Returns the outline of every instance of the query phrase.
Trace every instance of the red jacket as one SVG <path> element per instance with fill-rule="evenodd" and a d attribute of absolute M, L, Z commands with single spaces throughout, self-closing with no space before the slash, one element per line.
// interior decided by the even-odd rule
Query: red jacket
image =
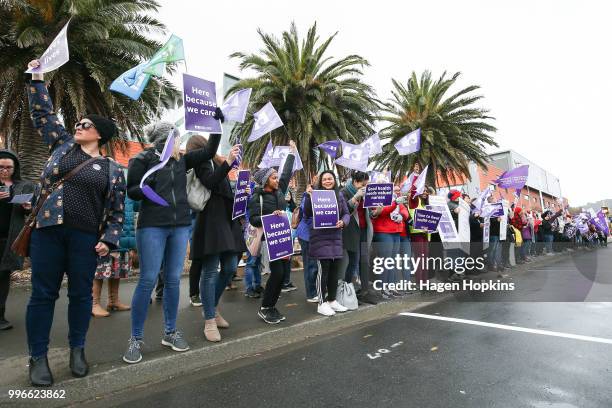
<path fill-rule="evenodd" d="M 400 205 L 400 209 L 399 212 L 402 217 L 404 222 L 397 223 L 390 219 L 390 214 L 396 209 L 397 205 L 394 201 L 393 204 L 389 206 L 383 207 L 381 214 L 377 217 L 372 219 L 372 222 L 374 233 L 400 233 L 404 230 L 406 225 L 405 222 L 409 217 L 409 213 L 407 208 L 403 205 Z"/>

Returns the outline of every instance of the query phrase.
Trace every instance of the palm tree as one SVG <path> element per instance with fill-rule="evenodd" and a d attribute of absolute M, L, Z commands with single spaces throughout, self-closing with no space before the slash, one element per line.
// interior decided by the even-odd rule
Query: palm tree
<path fill-rule="evenodd" d="M 258 33 L 265 47 L 257 54 L 235 53 L 230 56 L 241 59 L 240 69 L 253 69 L 257 76 L 241 80 L 228 90 L 228 95 L 241 88 L 253 88 L 249 109 L 249 113 L 254 113 L 270 101 L 278 112 L 285 126 L 272 132 L 271 137 L 275 145 L 287 144 L 290 138 L 296 141 L 306 172 L 315 173 L 321 164 L 326 162 L 326 158 L 319 154 L 315 146 L 326 141 L 339 138 L 347 142 L 358 143 L 373 132 L 373 123 L 379 107 L 372 88 L 362 81 L 362 68 L 369 65 L 360 55 L 351 55 L 335 60 L 325 54 L 336 33 L 320 43 L 316 23 L 308 30 L 306 38 L 301 42 L 294 22 L 289 31 L 282 32 L 282 41 L 260 29 Z M 246 146 L 244 161 L 251 166 L 259 162 L 269 138 L 264 137 Z M 245 122 L 234 127 L 232 134 L 233 140 L 245 142 L 253 126 L 253 115 L 247 115 Z M 300 185 L 304 186 L 304 173 L 300 172 Z"/>
<path fill-rule="evenodd" d="M 133 137 L 140 138 L 142 127 L 160 114 L 158 107 L 160 99 L 163 107 L 174 107 L 180 93 L 166 80 L 152 80 L 138 101 L 134 101 L 120 94 L 110 92 L 108 88 L 111 82 L 123 72 L 150 57 L 162 45 L 145 36 L 149 33 L 163 33 L 165 28 L 152 14 L 160 7 L 155 0 L 74 0 L 70 1 L 20 0 L 5 0 L 0 5 L 0 121 L 0 128 L 9 135 L 10 146 L 18 151 L 21 159 L 24 176 L 30 179 L 37 179 L 48 154 L 47 148 L 33 129 L 29 115 L 24 71 L 28 61 L 40 56 L 63 26 L 71 19 L 68 34 L 70 61 L 60 68 L 46 75 L 53 104 L 69 130 L 84 113 L 96 113 L 115 119 L 123 133 L 128 133 Z"/>
<path fill-rule="evenodd" d="M 469 86 L 445 98 L 446 93 L 456 81 L 461 73 L 456 73 L 450 78 L 446 78 L 446 72 L 436 81 L 432 81 L 431 73 L 425 70 L 419 80 L 414 72 L 405 86 L 393 79 L 392 99 L 387 103 L 382 119 L 390 124 L 381 131 L 381 139 L 389 142 L 383 147 L 382 159 L 376 164 L 379 169 L 389 168 L 394 175 L 404 175 L 409 172 L 415 162 L 419 162 L 422 166 L 429 165 L 428 184 L 436 187 L 436 175 L 440 176 L 445 182 L 451 184 L 457 174 L 469 176 L 468 163 L 472 161 L 484 168 L 488 159 L 485 150 L 485 146 L 498 146 L 490 133 L 495 132 L 496 128 L 487 122 L 493 118 L 487 115 L 488 111 L 474 104 L 484 97 L 471 93 L 480 88 L 474 85 Z M 394 146 L 396 142 L 408 133 L 421 127 L 421 148 L 419 152 L 406 156 L 400 156 Z"/>

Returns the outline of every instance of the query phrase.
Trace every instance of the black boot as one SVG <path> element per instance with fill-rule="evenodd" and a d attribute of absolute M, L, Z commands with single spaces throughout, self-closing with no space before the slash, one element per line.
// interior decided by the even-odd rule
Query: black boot
<path fill-rule="evenodd" d="M 80 378 L 85 377 L 88 373 L 89 367 L 87 362 L 85 358 L 84 349 L 80 347 L 71 348 L 70 355 L 70 368 L 74 377 Z"/>
<path fill-rule="evenodd" d="M 35 358 L 31 357 L 29 361 L 29 373 L 30 381 L 33 386 L 43 387 L 47 387 L 53 385 L 53 377 L 48 364 L 48 360 L 46 355 L 44 356 Z"/>
<path fill-rule="evenodd" d="M 12 324 L 5 319 L 5 309 L 4 307 L 0 307 L 0 330 L 7 330 L 12 328 L 13 327 Z"/>

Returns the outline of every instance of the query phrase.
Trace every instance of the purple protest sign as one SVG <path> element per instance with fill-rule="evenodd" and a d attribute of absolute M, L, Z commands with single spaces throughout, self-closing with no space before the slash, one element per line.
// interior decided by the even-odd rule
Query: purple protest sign
<path fill-rule="evenodd" d="M 336 228 L 339 218 L 338 205 L 335 191 L 331 190 L 313 190 L 311 194 L 311 199 L 313 214 L 313 229 L 332 228 Z"/>
<path fill-rule="evenodd" d="M 393 183 L 372 183 L 367 185 L 364 200 L 364 207 L 368 208 L 382 206 L 388 206 L 392 204 L 393 200 Z"/>
<path fill-rule="evenodd" d="M 67 32 L 70 21 L 69 20 L 39 59 L 40 64 L 37 68 L 29 69 L 25 73 L 46 73 L 54 70 L 60 67 L 69 61 L 69 49 L 68 45 Z"/>
<path fill-rule="evenodd" d="M 414 229 L 419 230 L 423 230 L 431 232 L 435 232 L 442 216 L 442 213 L 438 212 L 421 209 L 416 209 L 414 213 L 414 218 L 413 223 Z"/>
<path fill-rule="evenodd" d="M 166 140 L 163 150 L 160 157 L 160 163 L 154 166 L 147 171 L 142 178 L 139 185 L 142 190 L 144 195 L 150 200 L 161 206 L 169 206 L 169 204 L 148 185 L 144 184 L 146 179 L 152 174 L 165 166 L 171 157 L 174 147 L 174 139 L 175 141 L 174 133 L 175 129 L 171 129 Z"/>
<path fill-rule="evenodd" d="M 185 114 L 185 130 L 215 133 L 222 133 L 220 122 L 213 117 L 217 105 L 216 98 L 215 83 L 193 76 L 183 73 L 184 110 Z"/>
<path fill-rule="evenodd" d="M 247 192 L 247 187 L 249 187 L 250 181 L 250 170 L 242 170 L 238 172 L 235 190 L 235 193 L 233 206 L 232 219 L 235 219 L 246 214 L 246 211 L 248 203 L 249 195 Z"/>
<path fill-rule="evenodd" d="M 508 188 L 519 189 L 519 193 L 520 195 L 520 190 L 524 187 L 528 179 L 529 165 L 524 165 L 504 172 L 495 182 L 499 187 L 504 188 Z"/>
<path fill-rule="evenodd" d="M 283 213 L 282 215 L 276 215 L 272 214 L 262 216 L 262 223 L 265 236 L 265 241 L 268 251 L 270 262 L 293 255 L 293 246 L 290 223 L 287 214 Z"/>

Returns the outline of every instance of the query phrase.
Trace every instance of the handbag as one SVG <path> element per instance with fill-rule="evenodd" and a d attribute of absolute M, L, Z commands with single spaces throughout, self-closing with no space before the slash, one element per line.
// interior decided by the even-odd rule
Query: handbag
<path fill-rule="evenodd" d="M 194 169 L 187 170 L 186 179 L 186 187 L 188 203 L 191 209 L 198 211 L 203 211 L 207 203 L 211 196 L 211 190 L 204 186 L 198 178 Z M 211 160 L 212 168 L 214 172 L 214 165 Z"/>
<path fill-rule="evenodd" d="M 339 280 L 337 292 L 336 299 L 340 304 L 344 306 L 350 310 L 356 310 L 358 307 L 358 302 L 355 290 L 353 283 L 348 283 L 343 280 Z"/>
<path fill-rule="evenodd" d="M 83 162 L 72 170 L 66 175 L 56 182 L 48 189 L 38 197 L 38 200 L 36 205 L 26 220 L 25 224 L 12 244 L 10 249 L 19 256 L 24 257 L 29 256 L 29 251 L 31 235 L 36 223 L 36 218 L 38 213 L 49 196 L 62 184 L 70 179 L 86 166 L 99 158 L 99 157 L 93 157 Z"/>
<path fill-rule="evenodd" d="M 259 256 L 261 249 L 262 240 L 263 232 L 263 227 L 255 227 L 249 223 L 246 228 L 245 233 L 245 243 L 248 250 L 250 254 L 254 257 Z M 260 202 L 260 216 L 262 216 L 263 206 L 263 198 L 260 194 L 259 198 Z"/>

